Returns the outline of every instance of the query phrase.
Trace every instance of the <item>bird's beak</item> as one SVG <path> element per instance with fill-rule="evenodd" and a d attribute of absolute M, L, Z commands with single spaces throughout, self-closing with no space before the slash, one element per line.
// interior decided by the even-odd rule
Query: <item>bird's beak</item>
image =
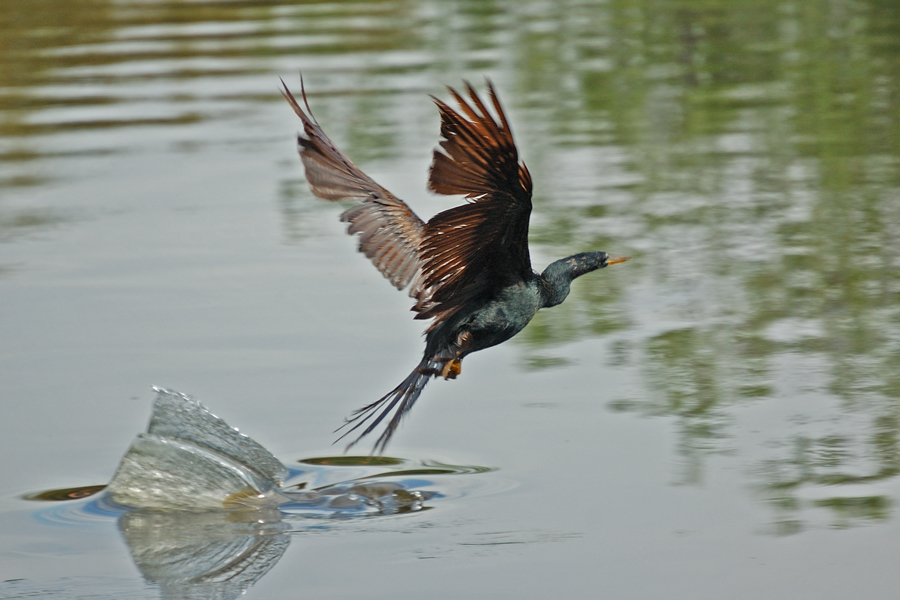
<path fill-rule="evenodd" d="M 610 265 L 621 263 L 623 263 L 629 260 L 631 260 L 631 257 L 611 257 L 613 258 L 608 258 L 606 262 L 607 266 Z"/>

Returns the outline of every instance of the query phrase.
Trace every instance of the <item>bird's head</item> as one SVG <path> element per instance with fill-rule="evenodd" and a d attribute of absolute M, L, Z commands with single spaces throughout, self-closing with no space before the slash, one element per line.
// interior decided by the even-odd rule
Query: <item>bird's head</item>
<path fill-rule="evenodd" d="M 544 305 L 546 307 L 554 306 L 563 302 L 568 295 L 571 283 L 574 279 L 590 272 L 612 265 L 628 261 L 632 257 L 610 257 L 606 252 L 586 252 L 570 256 L 556 261 L 550 264 L 541 275 L 546 287 L 548 295 Z"/>

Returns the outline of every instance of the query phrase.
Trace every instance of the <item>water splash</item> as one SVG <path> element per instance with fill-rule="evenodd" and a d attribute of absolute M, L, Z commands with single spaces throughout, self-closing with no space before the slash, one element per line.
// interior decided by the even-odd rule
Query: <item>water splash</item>
<path fill-rule="evenodd" d="M 34 513 L 35 520 L 54 526 L 94 528 L 114 520 L 145 580 L 159 587 L 162 598 L 237 598 L 274 567 L 289 546 L 292 535 L 323 529 L 351 520 L 419 512 L 433 508 L 429 501 L 463 495 L 467 487 L 451 482 L 455 476 L 487 473 L 493 469 L 475 466 L 457 466 L 435 461 L 417 461 L 393 457 L 355 456 L 314 457 L 301 460 L 290 470 L 258 443 L 236 430 L 188 395 L 156 387 L 157 395 L 147 433 L 138 434 L 109 484 L 50 490 L 24 495 L 27 500 L 55 502 L 54 506 Z"/>
<path fill-rule="evenodd" d="M 262 446 L 212 413 L 198 401 L 184 394 L 160 388 L 154 388 L 157 393 L 147 433 L 139 435 L 123 458 L 106 491 L 111 500 L 126 507 L 192 510 L 247 505 L 276 506 L 285 502 L 278 489 L 288 474 L 287 468 Z"/>

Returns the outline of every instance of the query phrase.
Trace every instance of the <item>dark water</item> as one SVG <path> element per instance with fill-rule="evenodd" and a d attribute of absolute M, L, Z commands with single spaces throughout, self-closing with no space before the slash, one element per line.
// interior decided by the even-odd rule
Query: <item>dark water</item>
<path fill-rule="evenodd" d="M 107 482 L 133 436 L 144 428 L 154 384 L 192 393 L 289 463 L 299 457 L 334 455 L 332 431 L 349 412 L 392 388 L 419 359 L 421 327 L 406 310 L 409 304 L 357 253 L 336 219 L 340 210 L 310 196 L 294 149 L 297 121 L 278 93 L 278 76 L 297 88 L 301 71 L 320 124 L 359 165 L 425 217 L 453 203 L 424 194 L 430 152 L 438 139 L 438 117 L 428 94 L 447 97 L 443 85 L 494 80 L 535 183 L 531 254 L 538 269 L 560 256 L 591 249 L 635 256 L 631 262 L 578 280 L 565 305 L 545 311 L 513 342 L 468 358 L 459 381 L 432 383 L 389 451 L 403 460 L 492 466 L 481 492 L 450 497 L 425 511 L 346 520 L 323 529 L 272 534 L 292 537 L 279 560 L 248 589 L 247 597 L 476 597 L 895 598 L 900 437 L 900 5 L 887 1 L 336 2 L 332 3 L 0 1 L 0 443 L 4 497 L 0 510 L 0 598 L 35 592 L 62 598 L 182 597 L 188 592 L 144 581 L 114 516 L 48 522 L 21 494 Z"/>

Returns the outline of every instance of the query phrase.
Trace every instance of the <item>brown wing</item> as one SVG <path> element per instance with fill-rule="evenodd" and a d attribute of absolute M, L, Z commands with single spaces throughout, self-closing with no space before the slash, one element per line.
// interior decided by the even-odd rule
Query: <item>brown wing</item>
<path fill-rule="evenodd" d="M 465 83 L 472 105 L 453 89 L 448 89 L 460 106 L 460 113 L 435 98 L 441 117 L 442 149 L 435 150 L 430 174 L 429 187 L 438 194 L 463 194 L 472 202 L 438 214 L 426 224 L 420 252 L 422 267 L 422 288 L 429 292 L 420 295 L 417 318 L 436 317 L 440 322 L 471 301 L 505 285 L 529 278 L 532 271 L 528 247 L 528 226 L 531 209 L 532 182 L 527 168 L 518 162 L 518 155 L 507 120 L 492 84 L 488 81 L 489 97 L 499 121 L 495 120 L 470 84 Z"/>
<path fill-rule="evenodd" d="M 365 254 L 394 286 L 403 290 L 420 270 L 419 249 L 423 238 L 424 224 L 406 204 L 379 185 L 352 163 L 325 134 L 313 117 L 304 90 L 301 86 L 305 110 L 300 105 L 282 80 L 282 94 L 303 122 L 303 134 L 298 136 L 301 157 L 311 189 L 316 196 L 328 200 L 357 200 L 361 202 L 342 213 L 341 220 L 349 223 L 348 234 L 359 234 L 359 251 Z M 409 294 L 421 302 L 421 289 L 415 285 Z"/>

